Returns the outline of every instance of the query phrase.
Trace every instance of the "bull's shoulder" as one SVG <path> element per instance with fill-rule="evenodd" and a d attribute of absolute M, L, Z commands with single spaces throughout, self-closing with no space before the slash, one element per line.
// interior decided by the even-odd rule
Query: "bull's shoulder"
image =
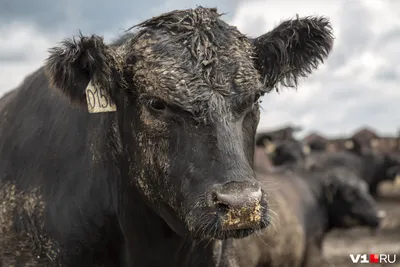
<path fill-rule="evenodd" d="M 0 171 L 2 175 L 0 180 L 12 175 L 12 180 L 18 180 L 18 176 L 35 181 L 44 177 L 57 178 L 69 173 L 85 172 L 90 170 L 90 162 L 94 157 L 93 147 L 98 143 L 102 143 L 110 130 L 108 118 L 109 114 L 90 115 L 87 110 L 73 107 L 66 98 L 50 86 L 43 69 L 41 68 L 29 76 L 15 89 L 0 99 L 0 157 Z"/>
<path fill-rule="evenodd" d="M 11 183 L 0 183 L 0 266 L 13 266 L 24 263 L 24 266 L 46 266 L 51 263 L 57 263 L 53 260 L 57 258 L 60 251 L 56 241 L 50 237 L 43 231 L 45 203 L 44 199 L 37 188 L 26 190 L 19 190 L 15 184 Z"/>
<path fill-rule="evenodd" d="M 102 164 L 97 144 L 102 144 L 111 128 L 103 118 L 108 115 L 90 116 L 87 110 L 78 109 L 70 106 L 68 100 L 50 86 L 43 70 L 39 70 L 28 77 L 14 90 L 0 99 L 0 226 L 0 253 L 7 253 L 10 266 L 17 258 L 12 256 L 31 258 L 43 255 L 36 253 L 37 249 L 50 255 L 58 243 L 67 248 L 69 238 L 78 239 L 84 244 L 88 240 L 94 240 L 103 226 L 107 222 L 102 220 L 111 203 L 106 177 L 110 175 L 109 165 Z M 90 216 L 100 218 L 100 222 L 94 227 L 86 226 Z M 62 234 L 58 233 L 61 228 Z"/>
<path fill-rule="evenodd" d="M 42 67 L 25 78 L 19 86 L 6 94 L 0 100 L 0 119 L 0 130 L 4 131 L 8 130 L 14 132 L 15 128 L 24 127 L 31 129 L 40 128 L 45 126 L 50 123 L 56 123 L 60 121 L 64 122 L 58 124 L 67 126 L 69 121 L 74 122 L 81 120 L 87 121 L 88 117 L 84 109 L 79 109 L 71 105 L 67 99 L 56 90 L 50 86 L 49 82 Z M 57 126 L 51 129 L 57 131 Z"/>
<path fill-rule="evenodd" d="M 35 181 L 46 173 L 51 175 L 59 159 L 65 159 L 70 153 L 79 158 L 77 147 L 70 144 L 79 144 L 82 140 L 81 136 L 84 129 L 78 130 L 79 120 L 63 101 L 61 97 L 54 93 L 48 86 L 47 80 L 42 70 L 38 71 L 26 78 L 20 86 L 0 100 L 2 107 L 0 114 L 0 156 L 0 171 L 2 175 L 0 179 L 10 179 L 17 182 L 21 176 L 25 181 Z M 52 174 L 56 177 L 56 172 Z M 26 175 L 30 176 L 29 180 Z"/>

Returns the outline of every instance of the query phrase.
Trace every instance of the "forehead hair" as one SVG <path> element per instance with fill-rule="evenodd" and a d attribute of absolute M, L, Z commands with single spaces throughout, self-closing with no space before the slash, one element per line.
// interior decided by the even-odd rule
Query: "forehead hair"
<path fill-rule="evenodd" d="M 252 101 L 256 93 L 267 91 L 262 85 L 259 72 L 255 69 L 253 59 L 253 50 L 251 41 L 234 27 L 230 26 L 221 20 L 215 8 L 200 8 L 177 11 L 173 11 L 148 20 L 135 26 L 139 31 L 121 45 L 125 52 L 124 73 L 133 90 L 138 91 L 139 97 L 156 97 L 171 105 L 176 106 L 197 116 L 213 115 L 220 118 L 225 117 L 235 109 Z"/>

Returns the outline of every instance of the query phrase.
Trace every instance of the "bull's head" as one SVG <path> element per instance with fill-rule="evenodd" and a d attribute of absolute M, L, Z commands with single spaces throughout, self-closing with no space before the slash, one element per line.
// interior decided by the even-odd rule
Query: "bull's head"
<path fill-rule="evenodd" d="M 368 184 L 360 177 L 346 168 L 340 168 L 336 167 L 326 172 L 323 182 L 324 195 L 328 210 L 331 227 L 346 228 L 357 226 L 369 226 L 374 228 L 379 226 L 382 221 L 384 215 L 383 211 L 379 210 L 376 202 L 368 191 Z"/>
<path fill-rule="evenodd" d="M 72 100 L 92 112 L 116 112 L 116 132 L 121 143 L 120 150 L 129 163 L 129 177 L 123 177 L 127 187 L 138 190 L 162 218 L 181 234 L 181 229 L 186 229 L 194 236 L 205 238 L 223 238 L 244 236 L 268 224 L 266 195 L 255 179 L 252 167 L 253 159 L 255 131 L 259 121 L 259 98 L 280 84 L 295 87 L 299 78 L 307 76 L 330 52 L 333 41 L 331 27 L 327 19 L 320 17 L 306 17 L 285 21 L 271 31 L 255 39 L 248 38 L 221 20 L 216 10 L 199 7 L 195 9 L 170 12 L 141 23 L 138 33 L 125 36 L 117 44 L 106 45 L 99 36 L 80 37 L 64 41 L 60 47 L 53 48 L 46 64 L 46 70 L 52 84 Z"/>

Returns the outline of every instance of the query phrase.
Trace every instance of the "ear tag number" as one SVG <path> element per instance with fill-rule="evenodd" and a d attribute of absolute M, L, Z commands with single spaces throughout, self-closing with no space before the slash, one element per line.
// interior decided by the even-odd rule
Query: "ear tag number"
<path fill-rule="evenodd" d="M 117 110 L 117 109 L 115 104 L 107 94 L 102 88 L 98 86 L 94 86 L 91 80 L 90 80 L 85 90 L 86 92 L 86 96 L 89 114 L 90 113 L 114 112 Z"/>

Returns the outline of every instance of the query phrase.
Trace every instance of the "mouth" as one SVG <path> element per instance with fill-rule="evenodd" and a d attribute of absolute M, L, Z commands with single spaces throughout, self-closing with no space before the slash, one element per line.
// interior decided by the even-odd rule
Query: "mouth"
<path fill-rule="evenodd" d="M 342 226 L 345 228 L 349 228 L 361 225 L 361 224 L 360 220 L 354 217 L 350 216 L 346 216 L 342 218 Z"/>
<path fill-rule="evenodd" d="M 258 230 L 260 229 L 249 228 L 245 228 L 247 229 L 228 230 L 217 231 L 213 238 L 221 240 L 224 240 L 229 238 L 233 238 L 238 239 L 246 237 L 252 234 Z"/>
<path fill-rule="evenodd" d="M 381 224 L 382 219 L 380 217 L 378 213 L 374 214 L 368 214 L 353 216 L 346 216 L 342 218 L 342 227 L 345 228 L 350 228 L 360 226 L 365 226 L 369 227 L 373 229 L 379 228 Z"/>
<path fill-rule="evenodd" d="M 369 217 L 366 221 L 366 225 L 368 225 L 370 227 L 375 229 L 380 227 L 381 223 L 381 218 L 380 218 L 377 216 L 373 216 Z"/>
<path fill-rule="evenodd" d="M 270 220 L 269 212 L 267 208 L 260 208 L 255 210 L 251 210 L 243 208 L 237 212 L 227 212 L 223 210 L 220 210 L 196 212 L 196 216 L 191 216 L 191 220 L 187 222 L 196 222 L 189 229 L 194 238 L 203 239 L 213 239 L 224 240 L 230 238 L 243 238 L 248 236 L 259 230 L 263 229 L 269 226 Z"/>
<path fill-rule="evenodd" d="M 379 210 L 375 215 L 371 215 L 369 221 L 367 222 L 370 227 L 374 229 L 380 228 L 381 225 L 386 216 L 386 212 L 383 210 Z"/>
<path fill-rule="evenodd" d="M 261 207 L 266 207 L 267 203 L 262 201 L 254 205 L 246 206 L 239 209 L 234 209 L 234 210 L 226 208 L 220 205 L 216 214 L 217 227 L 219 231 L 216 231 L 215 238 L 219 239 L 234 238 L 242 238 L 248 236 L 252 234 L 256 231 L 264 228 L 269 225 L 269 218 L 268 209 L 263 212 L 261 211 L 265 210 Z"/>
<path fill-rule="evenodd" d="M 363 215 L 358 221 L 362 222 L 362 226 L 363 225 L 367 226 L 373 229 L 376 229 L 380 227 L 382 222 L 386 215 L 386 214 L 384 211 L 380 210 L 373 214 Z"/>
<path fill-rule="evenodd" d="M 208 231 L 208 237 L 212 239 L 224 240 L 230 238 L 240 239 L 248 236 L 259 230 L 263 229 L 269 226 L 270 222 L 267 218 L 263 219 L 260 220 L 257 226 L 255 224 L 253 227 L 233 228 L 234 227 L 228 228 L 224 227 L 223 224 L 219 218 L 215 218 L 215 220 L 213 226 L 209 227 L 204 227 L 203 229 L 203 233 Z"/>

